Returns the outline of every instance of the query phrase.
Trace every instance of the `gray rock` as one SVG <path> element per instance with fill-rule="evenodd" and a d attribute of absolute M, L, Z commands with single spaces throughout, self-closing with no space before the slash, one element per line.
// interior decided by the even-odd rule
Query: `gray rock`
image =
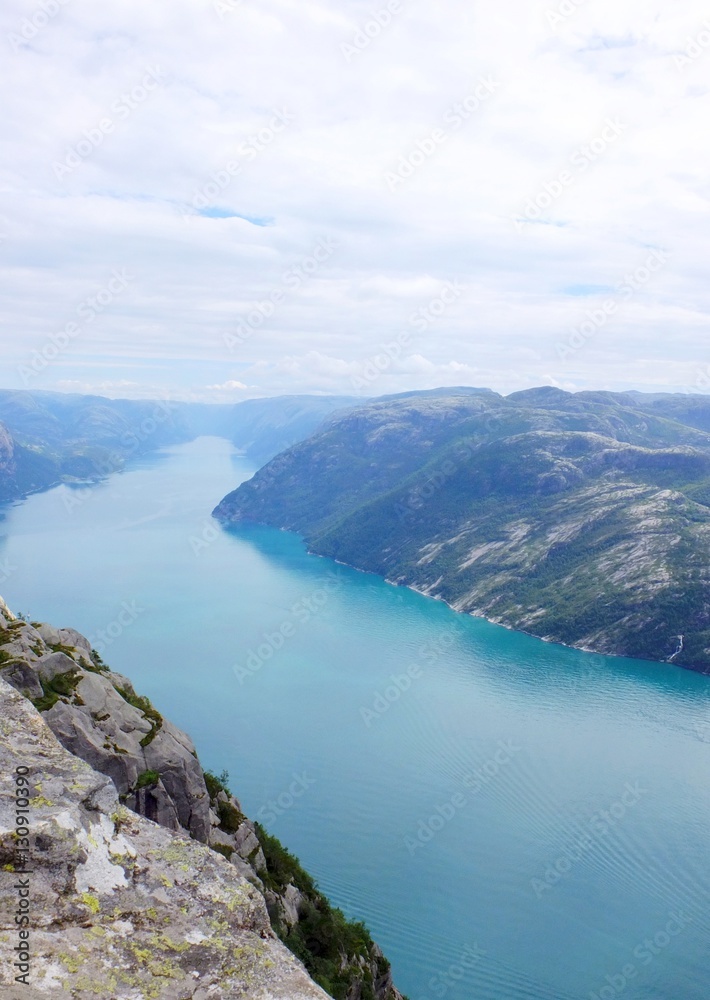
<path fill-rule="evenodd" d="M 186 829 L 199 841 L 206 843 L 211 829 L 209 797 L 206 790 L 202 768 L 194 754 L 194 746 L 189 738 L 169 722 L 165 721 L 153 741 L 144 748 L 145 770 L 156 770 L 160 775 L 164 786 L 174 803 L 180 823 Z"/>
<path fill-rule="evenodd" d="M 183 830 L 175 803 L 165 787 L 161 779 L 156 784 L 138 789 L 126 797 L 125 803 L 128 808 L 166 828 L 175 831 Z"/>
<path fill-rule="evenodd" d="M 90 655 L 92 650 L 90 641 L 84 636 L 76 630 L 69 628 L 63 628 L 58 630 L 60 644 L 73 647 Z"/>
<path fill-rule="evenodd" d="M 64 674 L 79 673 L 79 668 L 75 660 L 64 653 L 58 652 L 54 652 L 41 656 L 33 665 L 42 680 L 46 682 L 51 681 L 58 676 Z"/>
<path fill-rule="evenodd" d="M 56 645 L 61 644 L 61 634 L 60 630 L 47 623 L 42 623 L 37 627 L 37 631 L 47 645 Z"/>
<path fill-rule="evenodd" d="M 26 661 L 19 660 L 7 664 L 0 669 L 0 676 L 26 697 L 32 700 L 42 698 L 43 690 L 37 674 Z"/>
<path fill-rule="evenodd" d="M 300 915 L 300 911 L 303 901 L 303 897 L 300 891 L 294 885 L 289 885 L 281 898 L 285 919 L 289 926 L 293 926 L 298 923 Z"/>
<path fill-rule="evenodd" d="M 18 988 L 14 980 L 14 947 L 18 942 L 14 913 L 18 902 L 13 877 L 6 871 L 0 881 L 0 995 L 48 1000 L 61 995 L 79 1000 L 136 1000 L 140 997 L 173 1000 L 327 1000 L 326 994 L 310 980 L 300 963 L 273 937 L 262 895 L 224 859 L 201 844 L 180 837 L 119 805 L 113 783 L 63 748 L 30 702 L 0 679 L 0 858 L 3 866 L 15 862 L 15 768 L 28 767 L 32 798 L 30 817 L 32 921 L 30 986 Z"/>
<path fill-rule="evenodd" d="M 41 696 L 40 675 L 47 683 L 66 673 L 75 674 L 76 683 L 59 688 L 67 692 L 42 716 L 63 746 L 103 776 L 88 790 L 81 807 L 113 817 L 132 815 L 117 806 L 117 797 L 130 809 L 168 831 L 184 831 L 228 857 L 230 870 L 256 888 L 279 926 L 287 929 L 299 921 L 304 898 L 296 886 L 288 883 L 278 893 L 266 888 L 267 863 L 253 823 L 244 816 L 238 799 L 221 790 L 211 802 L 192 739 L 153 710 L 148 701 L 137 697 L 129 678 L 99 669 L 87 659 L 88 640 L 71 631 L 17 623 L 12 629 L 12 642 L 1 648 L 33 651 L 21 660 L 1 667 L 21 692 Z M 377 1000 L 402 1000 L 388 978 L 376 991 Z M 369 961 L 350 955 L 347 960 L 360 966 L 373 977 L 380 974 L 376 956 Z M 165 905 L 169 900 L 165 888 L 158 887 L 150 895 Z M 7 623 L 16 620 L 0 600 L 0 615 Z M 363 1000 L 356 975 L 350 1000 Z M 281 993 L 249 994 L 264 1000 L 287 995 Z M 57 638 L 69 653 L 51 651 L 47 643 L 57 645 Z M 198 985 L 195 993 L 184 992 L 185 998 L 203 996 L 202 987 Z M 50 975 L 47 985 L 58 986 Z M 138 993 L 133 993 L 130 1000 L 138 1000 Z M 83 998 L 81 991 L 71 995 Z"/>

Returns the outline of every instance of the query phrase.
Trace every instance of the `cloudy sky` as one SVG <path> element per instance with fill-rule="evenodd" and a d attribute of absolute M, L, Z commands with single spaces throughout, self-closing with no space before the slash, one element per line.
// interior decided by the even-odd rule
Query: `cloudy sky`
<path fill-rule="evenodd" d="M 710 391 L 708 250 L 710 119 L 710 8 L 695 0 L 503 0 L 499 4 L 454 0 L 149 0 L 42 0 L 4 0 L 0 24 L 4 151 L 0 208 L 0 256 L 4 265 L 0 386 L 223 401 L 288 392 L 381 393 L 456 384 L 490 386 L 503 393 L 534 385 Z"/>

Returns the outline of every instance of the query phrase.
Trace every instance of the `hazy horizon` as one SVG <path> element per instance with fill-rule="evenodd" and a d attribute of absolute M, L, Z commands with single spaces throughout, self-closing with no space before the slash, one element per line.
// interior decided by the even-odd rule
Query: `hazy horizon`
<path fill-rule="evenodd" d="M 84 392 L 132 398 L 166 396 L 221 402 L 289 393 L 379 394 L 468 383 L 506 393 L 546 383 L 569 389 L 706 391 L 710 381 L 706 345 L 710 290 L 702 262 L 708 207 L 705 126 L 710 98 L 710 20 L 700 2 L 611 4 L 610 0 L 514 0 L 502 10 L 452 0 L 442 9 L 404 0 L 352 1 L 336 9 L 322 0 L 297 5 L 291 0 L 177 0 L 102 6 L 82 0 L 44 0 L 35 6 L 9 0 L 2 12 L 5 90 L 14 94 L 2 112 L 6 169 L 0 207 L 0 252 L 8 279 L 3 312 L 2 371 L 9 387 Z"/>

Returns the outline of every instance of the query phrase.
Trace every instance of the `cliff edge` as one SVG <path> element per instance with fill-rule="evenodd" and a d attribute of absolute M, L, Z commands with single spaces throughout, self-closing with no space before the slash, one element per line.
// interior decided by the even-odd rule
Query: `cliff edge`
<path fill-rule="evenodd" d="M 0 988 L 31 998 L 61 993 L 80 1000 L 95 996 L 125 1000 L 226 1000 L 243 997 L 265 1000 L 334 997 L 339 1000 L 400 1000 L 387 962 L 362 925 L 350 923 L 328 901 L 292 855 L 246 816 L 222 777 L 202 772 L 192 741 L 135 692 L 128 678 L 112 672 L 78 632 L 20 620 L 0 601 Z M 29 980 L 20 979 L 23 963 L 13 965 L 24 943 L 18 933 L 27 926 L 30 939 Z M 31 908 L 27 924 L 17 909 L 27 897 Z M 27 878 L 29 896 L 20 895 Z"/>

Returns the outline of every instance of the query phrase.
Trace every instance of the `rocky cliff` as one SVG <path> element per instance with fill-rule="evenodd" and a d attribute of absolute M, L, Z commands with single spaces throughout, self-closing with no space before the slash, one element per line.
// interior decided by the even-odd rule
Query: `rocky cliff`
<path fill-rule="evenodd" d="M 191 741 L 136 692 L 128 679 L 109 670 L 79 632 L 16 619 L 4 604 L 0 604 L 0 695 L 3 723 L 1 746 L 3 785 L 0 845 L 5 873 L 0 894 L 0 954 L 12 945 L 11 879 L 14 852 L 11 789 L 16 767 L 28 767 L 31 778 L 31 841 L 35 844 L 33 895 L 37 924 L 32 982 L 39 995 L 62 989 L 73 997 L 219 998 L 334 997 L 344 1000 L 402 1000 L 392 983 L 389 965 L 362 925 L 350 923 L 328 903 L 296 860 L 272 837 L 245 817 L 239 802 L 229 791 L 226 778 L 203 773 Z M 0 971 L 0 984 L 10 986 L 8 953 Z M 328 994 L 319 989 L 291 953 L 295 953 Z"/>

